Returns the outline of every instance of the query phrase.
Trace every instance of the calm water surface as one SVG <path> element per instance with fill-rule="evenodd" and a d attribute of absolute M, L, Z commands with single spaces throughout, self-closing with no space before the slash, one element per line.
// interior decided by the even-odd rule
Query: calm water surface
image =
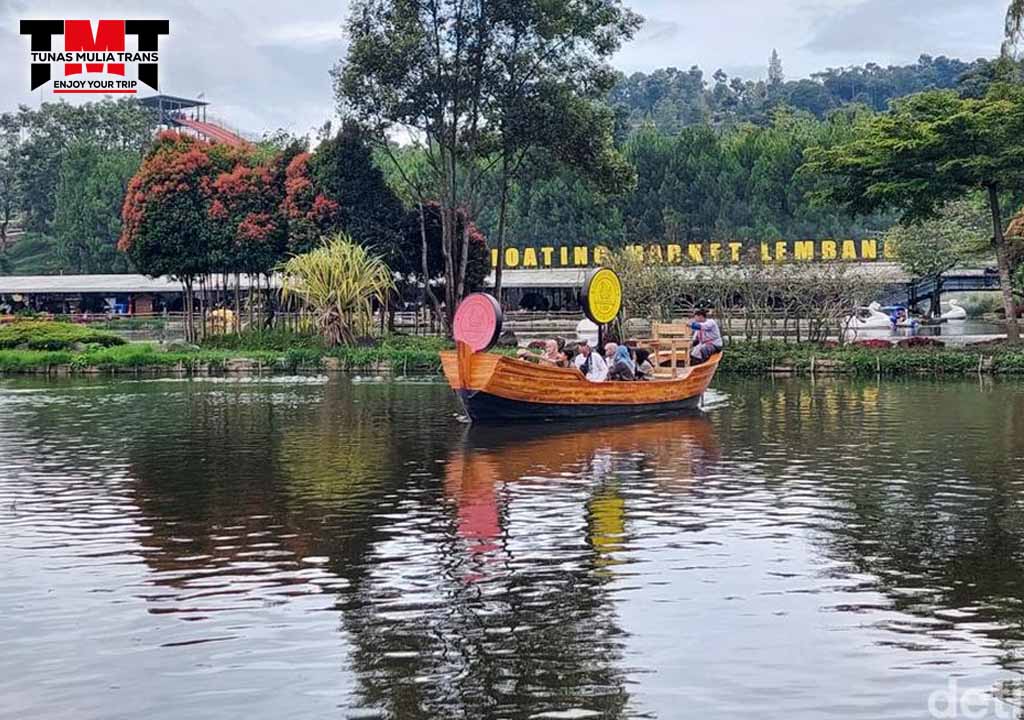
<path fill-rule="evenodd" d="M 928 718 L 930 699 L 979 690 L 987 717 L 1011 717 L 994 695 L 1014 696 L 1024 663 L 1024 385 L 719 380 L 709 414 L 612 427 L 468 430 L 454 420 L 456 405 L 443 384 L 280 378 L 248 380 L 40 383 L 0 380 L 0 717 L 7 718 L 655 718 Z"/>

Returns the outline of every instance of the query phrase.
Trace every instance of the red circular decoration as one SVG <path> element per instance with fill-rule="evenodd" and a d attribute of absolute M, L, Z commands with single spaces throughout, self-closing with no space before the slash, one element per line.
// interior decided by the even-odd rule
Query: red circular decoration
<path fill-rule="evenodd" d="M 457 308 L 453 324 L 453 335 L 455 340 L 465 343 L 475 352 L 486 351 L 495 344 L 501 332 L 503 318 L 500 306 L 493 296 L 483 293 L 475 293 L 466 297 Z"/>

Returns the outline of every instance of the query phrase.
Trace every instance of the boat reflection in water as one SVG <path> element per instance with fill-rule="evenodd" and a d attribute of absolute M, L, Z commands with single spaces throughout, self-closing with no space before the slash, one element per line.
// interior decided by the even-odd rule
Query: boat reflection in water
<path fill-rule="evenodd" d="M 623 491 L 631 478 L 641 478 L 646 487 L 653 479 L 659 491 L 670 493 L 686 492 L 720 456 L 713 424 L 701 413 L 622 424 L 582 423 L 540 428 L 470 426 L 460 444 L 451 451 L 446 465 L 445 494 L 455 503 L 458 533 L 476 566 L 466 579 L 482 579 L 488 559 L 498 560 L 511 550 L 510 541 L 522 542 L 524 538 L 557 535 L 560 530 L 578 525 L 584 542 L 599 556 L 600 565 L 615 561 L 613 554 L 622 547 L 627 531 L 629 505 Z M 546 486 L 560 486 L 545 509 L 536 494 Z M 524 512 L 517 512 L 517 497 Z M 663 470 L 672 467 L 670 476 Z"/>

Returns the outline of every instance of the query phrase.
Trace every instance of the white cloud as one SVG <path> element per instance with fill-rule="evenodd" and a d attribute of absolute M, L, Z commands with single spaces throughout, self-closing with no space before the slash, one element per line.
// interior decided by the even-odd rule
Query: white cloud
<path fill-rule="evenodd" d="M 287 5 L 277 0 L 166 0 L 158 5 L 140 0 L 0 0 L 0 95 L 5 101 L 0 111 L 40 100 L 28 92 L 28 40 L 18 34 L 18 19 L 29 17 L 168 17 L 172 34 L 161 43 L 161 91 L 189 96 L 204 91 L 213 111 L 244 131 L 258 134 L 279 127 L 302 133 L 334 115 L 335 105 L 329 70 L 344 53 L 345 43 L 341 27 L 347 3 L 343 0 L 313 0 Z M 968 60 L 997 52 L 1006 0 L 779 0 L 769 3 L 744 0 L 626 0 L 649 21 L 636 38 L 619 52 L 614 63 L 626 72 L 649 71 L 659 67 L 701 65 L 708 77 L 718 68 L 746 77 L 763 76 L 772 48 L 779 49 L 788 78 L 802 77 L 830 65 L 913 62 L 921 53 L 944 54 Z"/>

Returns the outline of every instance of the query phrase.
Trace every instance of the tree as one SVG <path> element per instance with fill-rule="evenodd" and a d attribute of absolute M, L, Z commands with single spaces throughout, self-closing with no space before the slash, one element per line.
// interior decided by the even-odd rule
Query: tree
<path fill-rule="evenodd" d="M 946 203 L 980 190 L 985 194 L 991 218 L 993 246 L 995 250 L 1007 322 L 1008 339 L 1013 343 L 1020 339 L 1012 283 L 1012 250 L 1004 235 L 1001 194 L 1024 190 L 1024 143 L 1024 87 L 996 83 L 982 99 L 960 98 L 952 91 L 933 91 L 912 96 L 897 103 L 891 111 L 862 122 L 855 140 L 813 153 L 804 171 L 824 174 L 830 184 L 817 194 L 820 202 L 833 203 L 855 213 L 868 213 L 887 206 L 901 211 L 905 223 L 935 218 Z"/>
<path fill-rule="evenodd" d="M 185 289 L 186 339 L 193 340 L 197 337 L 193 323 L 195 280 L 222 266 L 224 233 L 218 218 L 209 214 L 217 177 L 235 167 L 242 151 L 222 145 L 215 145 L 172 132 L 161 134 L 128 186 L 122 211 L 122 231 L 118 247 L 127 254 L 139 272 L 152 276 L 166 275 L 180 279 Z"/>
<path fill-rule="evenodd" d="M 339 233 L 325 239 L 320 246 L 310 252 L 294 256 L 281 266 L 282 282 L 282 297 L 287 301 L 294 301 L 313 315 L 327 345 L 351 344 L 355 341 L 357 332 L 367 332 L 372 324 L 373 302 L 383 305 L 394 286 L 391 271 L 384 262 L 347 236 Z"/>
<path fill-rule="evenodd" d="M 21 198 L 17 177 L 19 165 L 19 129 L 15 120 L 9 115 L 2 115 L 0 119 L 0 255 L 4 254 L 9 244 L 9 234 L 14 215 L 20 204 Z"/>
<path fill-rule="evenodd" d="M 1011 0 L 1007 12 L 1005 22 L 1005 41 L 1002 48 L 1003 55 L 1007 56 L 1013 53 L 1016 49 L 1024 35 L 1024 0 Z"/>
<path fill-rule="evenodd" d="M 895 250 L 901 266 L 913 277 L 930 280 L 934 286 L 929 314 L 934 317 L 941 315 L 940 304 L 944 273 L 956 267 L 985 247 L 988 242 L 985 217 L 969 199 L 947 203 L 940 211 L 937 217 L 910 224 L 895 225 L 886 235 L 886 240 Z"/>
<path fill-rule="evenodd" d="M 287 240 L 287 225 L 283 210 L 283 188 L 275 175 L 273 162 L 269 165 L 252 164 L 253 158 L 241 158 L 231 170 L 219 174 L 214 181 L 208 216 L 221 238 L 216 244 L 222 251 L 222 256 L 214 263 L 221 271 L 244 272 L 251 275 L 269 274 L 284 254 Z"/>
<path fill-rule="evenodd" d="M 384 258 L 395 272 L 423 283 L 424 275 L 423 268 L 426 264 L 426 278 L 433 283 L 443 283 L 445 278 L 445 261 L 442 247 L 443 231 L 441 223 L 441 210 L 438 203 L 430 203 L 406 212 L 401 230 L 403 240 L 397 252 Z M 461 211 L 457 216 L 456 234 L 461 237 L 465 231 L 470 239 L 465 283 L 468 293 L 482 288 L 490 269 L 486 239 L 483 232 Z"/>
<path fill-rule="evenodd" d="M 551 147 L 554 152 L 595 164 L 610 157 L 613 116 L 594 101 L 608 90 L 613 76 L 604 63 L 637 28 L 640 20 L 617 0 L 591 0 L 586 3 L 553 3 L 542 0 L 503 0 L 467 4 L 459 0 L 443 0 L 425 5 L 407 0 L 359 0 L 352 6 L 348 28 L 350 43 L 347 58 L 335 71 L 340 110 L 369 128 L 385 150 L 389 133 L 399 130 L 425 151 L 431 172 L 429 187 L 415 186 L 419 206 L 436 196 L 441 210 L 445 273 L 446 311 L 449 322 L 464 292 L 469 236 L 456 234 L 457 213 L 461 208 L 476 217 L 483 199 L 480 192 L 482 178 L 498 165 L 504 177 L 514 168 L 516 154 L 537 146 Z M 600 129 L 605 133 L 580 132 L 577 128 Z"/>
<path fill-rule="evenodd" d="M 669 321 L 677 304 L 682 298 L 685 286 L 675 269 L 656 257 L 648 257 L 642 252 L 620 250 L 609 253 L 605 265 L 616 271 L 620 277 L 629 279 L 623 286 L 622 306 L 624 320 L 639 319 L 647 319 L 653 321 Z M 620 337 L 624 337 L 625 333 L 620 333 Z"/>
<path fill-rule="evenodd" d="M 323 237 L 331 232 L 337 231 L 340 225 L 340 204 L 320 191 L 314 183 L 309 166 L 311 156 L 307 151 L 295 154 L 288 164 L 285 173 L 285 188 L 283 208 L 288 221 L 288 248 L 292 253 L 301 254 L 315 248 Z"/>
<path fill-rule="evenodd" d="M 773 49 L 770 57 L 768 71 L 768 82 L 770 86 L 775 87 L 781 86 L 785 78 L 781 59 L 776 49 Z"/>
<path fill-rule="evenodd" d="M 150 145 L 156 125 L 155 115 L 132 99 L 106 100 L 75 106 L 63 102 L 42 104 L 37 110 L 21 105 L 17 114 L 5 116 L 8 121 L 14 121 L 25 137 L 19 148 L 17 179 L 26 229 L 43 233 L 51 232 L 56 209 L 57 190 L 64 156 L 70 147 L 84 143 L 105 151 L 133 151 L 141 153 Z"/>
<path fill-rule="evenodd" d="M 85 273 L 127 272 L 129 267 L 127 260 L 117 249 L 122 223 L 121 214 L 123 199 L 129 183 L 139 166 L 140 158 L 136 151 L 103 149 L 85 143 L 72 145 L 65 153 L 61 167 L 55 201 L 54 229 L 58 256 L 64 269 L 74 272 Z"/>
<path fill-rule="evenodd" d="M 348 121 L 335 136 L 324 141 L 319 145 L 309 161 L 310 178 L 317 189 L 327 197 L 338 203 L 337 221 L 339 228 L 363 245 L 386 257 L 394 252 L 394 246 L 400 242 L 401 230 L 406 211 L 400 199 L 387 183 L 383 173 L 373 160 L 373 152 L 358 126 Z"/>

